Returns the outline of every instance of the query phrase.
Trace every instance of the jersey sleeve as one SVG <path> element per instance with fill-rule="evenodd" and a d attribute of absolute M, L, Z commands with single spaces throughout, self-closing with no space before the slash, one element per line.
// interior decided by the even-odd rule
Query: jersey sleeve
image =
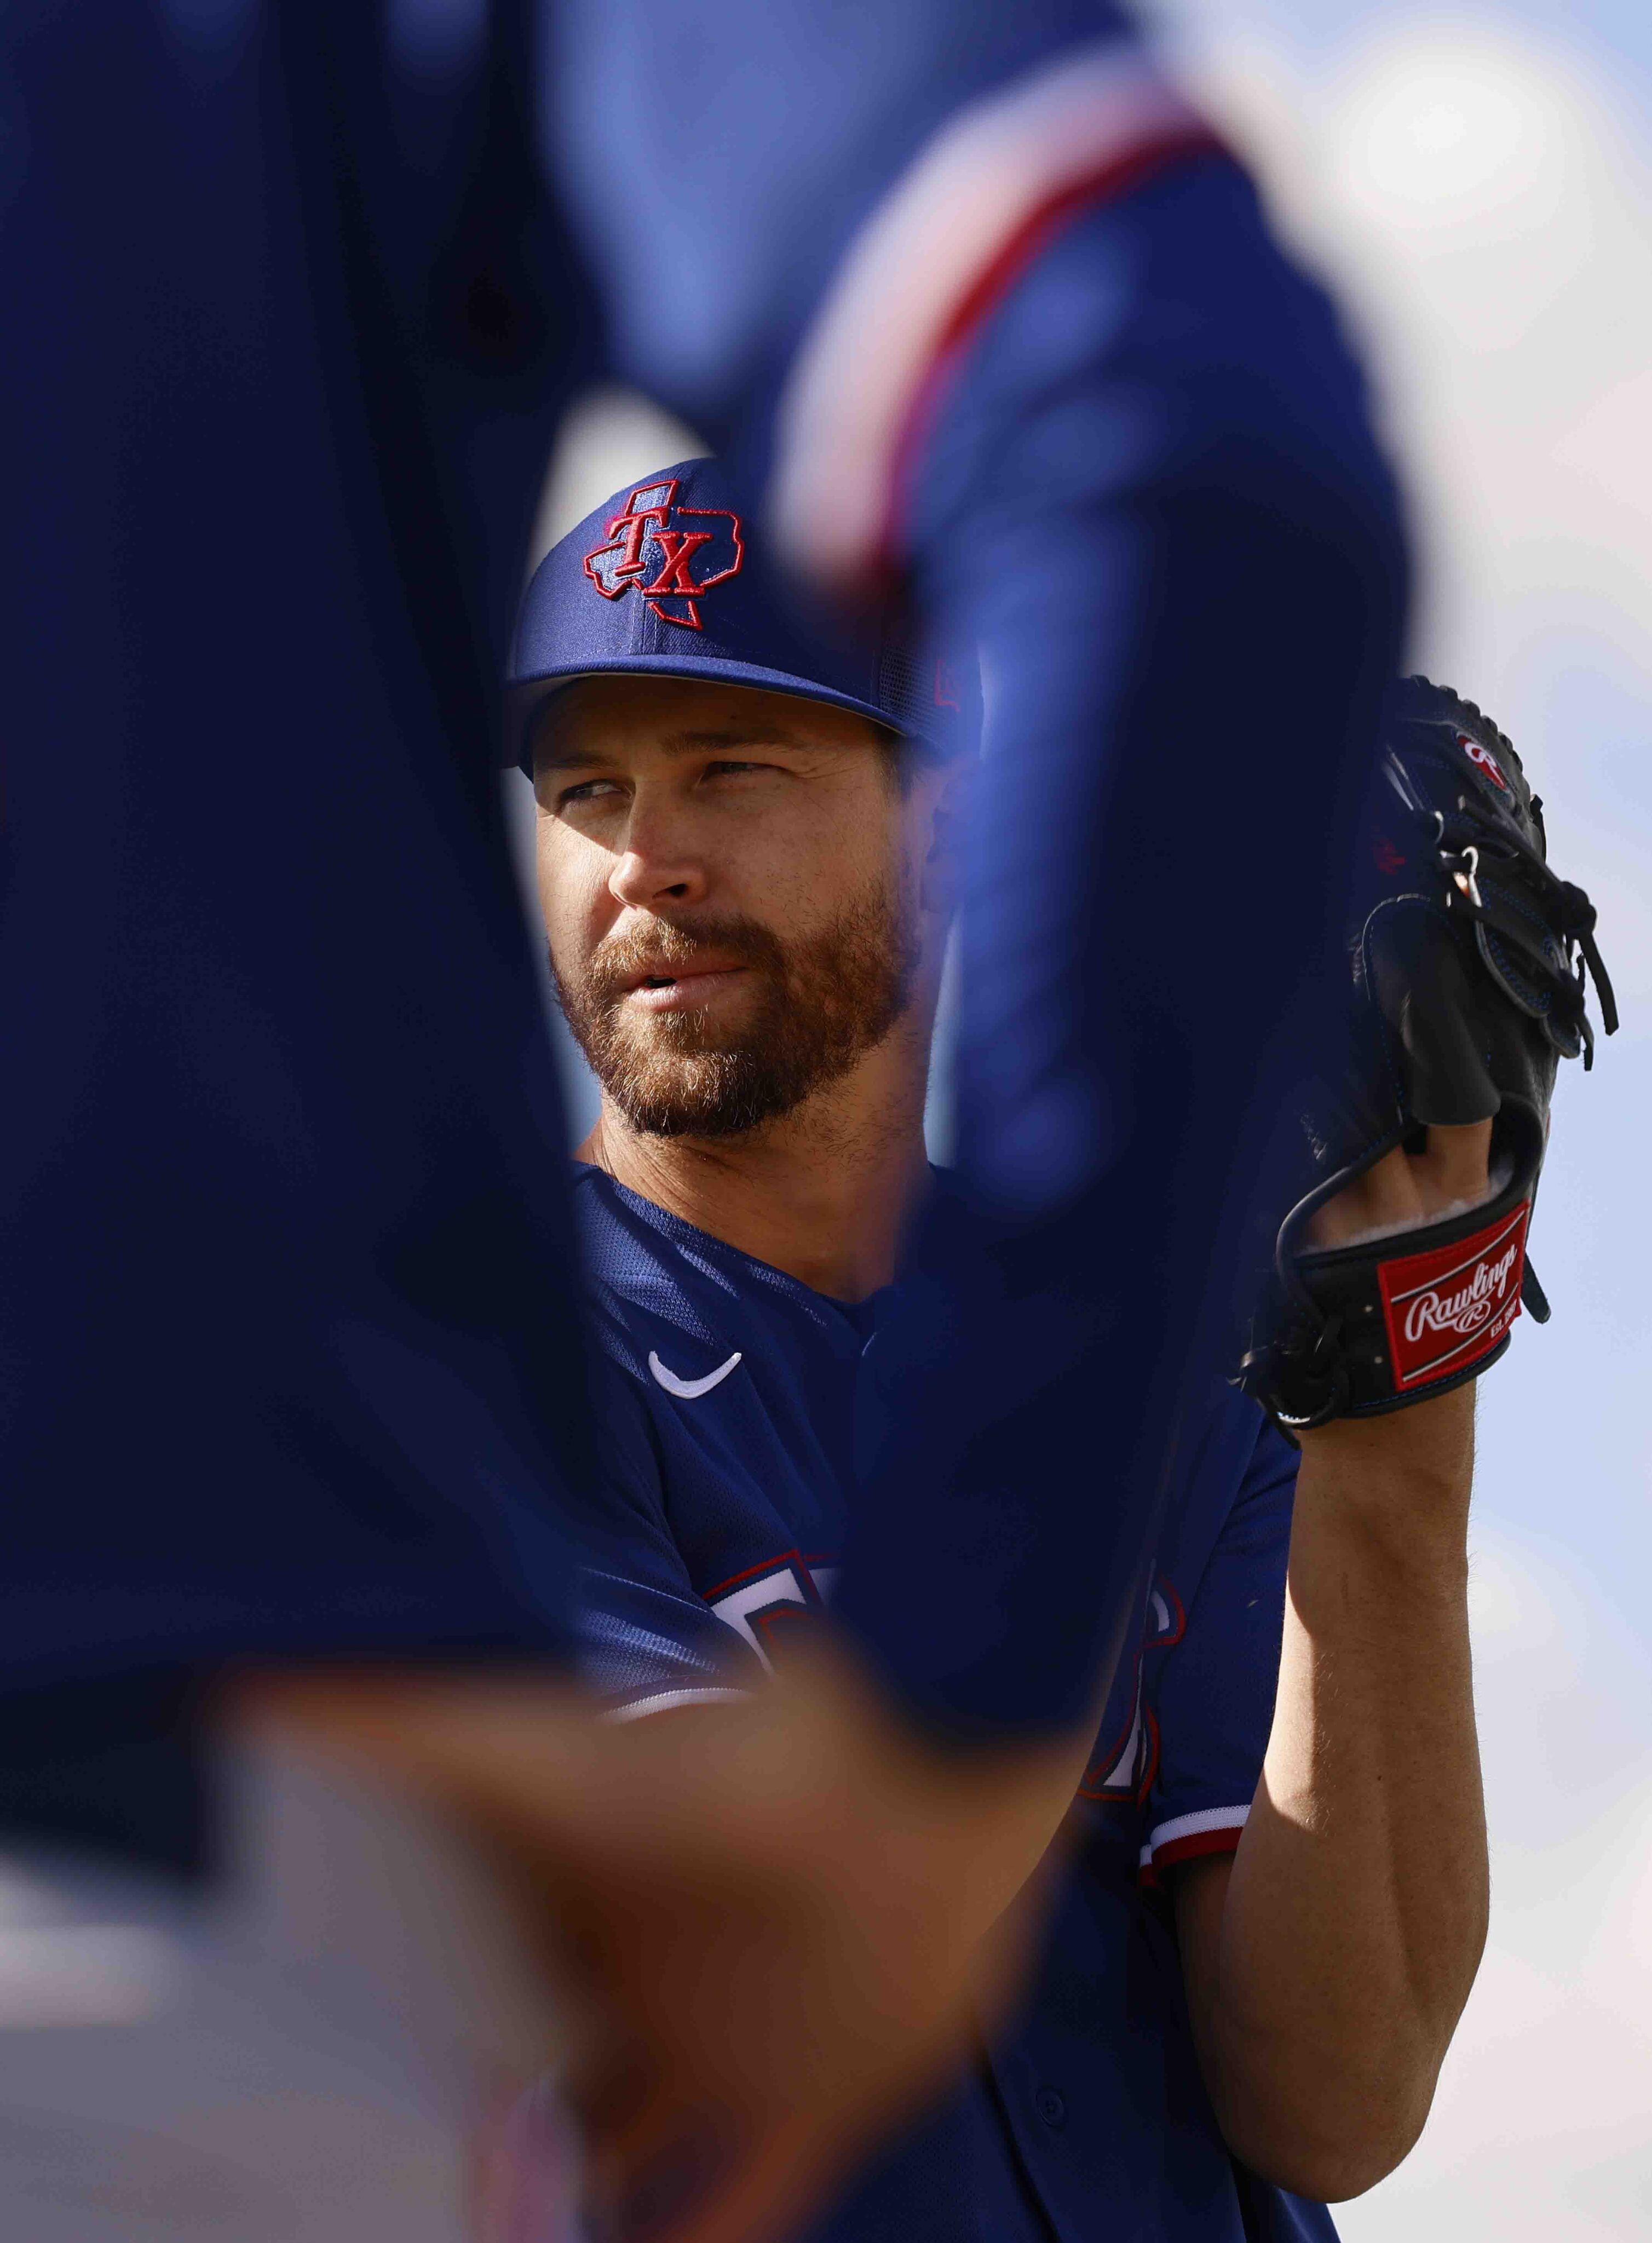
<path fill-rule="evenodd" d="M 1167 1866 L 1237 1847 L 1260 1775 L 1275 1706 L 1297 1454 L 1272 1425 L 1264 1421 L 1237 1498 L 1187 1612 L 1170 1615 L 1171 1638 L 1158 1653 L 1148 1694 L 1157 1750 L 1146 1801 L 1141 1870 L 1150 1883 Z"/>
<path fill-rule="evenodd" d="M 717 1702 L 752 1687 L 761 1674 L 755 1656 L 732 1630 L 722 1624 L 697 1593 L 665 1515 L 659 1465 L 643 1407 L 633 1398 L 624 1371 L 606 1362 L 599 1391 L 602 1467 L 581 1583 L 577 1663 L 581 1677 L 607 1704 L 612 1718 L 629 1719 L 699 1702 Z"/>

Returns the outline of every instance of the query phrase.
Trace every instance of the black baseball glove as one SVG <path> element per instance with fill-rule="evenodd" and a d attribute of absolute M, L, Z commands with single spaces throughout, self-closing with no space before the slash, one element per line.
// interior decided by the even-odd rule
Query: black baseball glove
<path fill-rule="evenodd" d="M 1238 1379 L 1286 1429 L 1400 1409 L 1477 1376 L 1503 1352 L 1522 1303 L 1541 1322 L 1548 1308 L 1524 1256 L 1527 1229 L 1547 1140 L 1550 1100 L 1561 1057 L 1593 1059 L 1593 1035 L 1585 1005 L 1585 970 L 1593 977 L 1607 1033 L 1617 1027 L 1615 1000 L 1595 941 L 1595 913 L 1586 894 L 1548 868 L 1542 810 L 1508 741 L 1474 705 L 1419 677 L 1396 689 L 1382 755 L 1381 784 L 1364 847 L 1350 949 L 1352 994 L 1338 1055 L 1305 1095 L 1295 1201 L 1279 1229 Z M 1396 1147 L 1420 1151 L 1428 1125 L 1462 1125 L 1492 1120 L 1491 1196 L 1436 1221 L 1317 1251 L 1305 1243 L 1313 1213 Z"/>

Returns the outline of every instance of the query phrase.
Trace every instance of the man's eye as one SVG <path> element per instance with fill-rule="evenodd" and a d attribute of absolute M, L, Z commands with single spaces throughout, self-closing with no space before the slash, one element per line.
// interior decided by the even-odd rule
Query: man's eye
<path fill-rule="evenodd" d="M 577 803 L 592 801 L 604 796 L 617 795 L 620 790 L 616 782 L 607 779 L 594 779 L 562 790 L 557 796 L 557 809 L 564 809 Z"/>
<path fill-rule="evenodd" d="M 704 777 L 710 778 L 730 776 L 743 776 L 771 771 L 774 766 L 753 761 L 725 758 L 709 764 L 705 767 Z"/>

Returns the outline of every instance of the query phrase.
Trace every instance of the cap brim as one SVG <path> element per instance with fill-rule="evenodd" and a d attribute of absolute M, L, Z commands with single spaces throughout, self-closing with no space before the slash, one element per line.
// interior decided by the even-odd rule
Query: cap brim
<path fill-rule="evenodd" d="M 584 677 L 616 675 L 649 675 L 680 678 L 691 683 L 718 683 L 752 690 L 773 691 L 846 710 L 862 717 L 886 733 L 901 737 L 887 711 L 872 703 L 794 674 L 724 658 L 688 661 L 666 655 L 618 655 L 610 661 L 574 664 L 511 684 L 505 696 L 506 763 L 531 775 L 531 725 L 539 710 L 559 691 Z"/>

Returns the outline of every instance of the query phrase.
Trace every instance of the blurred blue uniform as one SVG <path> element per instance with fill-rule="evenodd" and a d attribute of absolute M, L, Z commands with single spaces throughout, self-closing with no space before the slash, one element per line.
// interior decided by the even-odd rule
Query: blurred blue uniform
<path fill-rule="evenodd" d="M 556 1089 L 502 832 L 493 765 L 495 684 L 557 400 L 580 369 L 578 284 L 539 190 L 529 131 L 532 61 L 514 12 L 463 25 L 317 0 L 22 0 L 0 25 L 0 259 L 10 337 L 0 376 L 4 573 L 5 899 L 0 932 L 0 1679 L 28 1698 L 0 1701 L 0 1816 L 176 1851 L 179 1780 L 159 1749 L 192 1669 L 235 1653 L 543 1651 L 564 1640 L 569 1516 L 589 1475 L 582 1329 L 573 1307 Z"/>
<path fill-rule="evenodd" d="M 1008 2029 L 953 2096 L 886 2153 L 820 2232 L 850 2243 L 1083 2243 L 1101 2233 L 1204 2243 L 1332 2234 L 1329 2216 L 1236 2168 L 1219 2138 L 1192 2045 L 1163 1872 L 1175 1862 L 1236 1846 L 1261 1771 L 1276 1688 L 1296 1456 L 1250 1400 L 1215 1389 L 1129 1615 L 1130 1645 L 1114 1681 L 1075 1812 L 1082 1834 L 1046 1931 L 1042 1963 Z M 588 1602 L 586 1670 L 623 1717 L 641 1717 L 758 1685 L 797 1628 L 816 1623 L 835 1584 L 853 1498 L 858 1392 L 876 1380 L 898 1288 L 857 1304 L 826 1297 L 649 1202 L 591 1167 L 576 1169 L 576 1213 L 588 1249 L 606 1373 L 606 1545 Z M 929 1626 L 930 1580 L 907 1582 L 909 1627 Z"/>
<path fill-rule="evenodd" d="M 592 1473 L 554 1091 L 494 796 L 495 696 L 534 488 L 556 403 L 590 364 L 579 266 L 535 178 L 535 138 L 604 285 L 616 365 L 696 415 L 772 498 L 799 566 L 839 591 L 895 579 L 946 635 L 979 638 L 1001 713 L 968 911 L 960 1162 L 888 1345 L 904 1407 L 881 1452 L 902 1504 L 872 1503 L 842 1610 L 912 1706 L 963 1729 L 1074 1719 L 1120 1644 L 1175 1425 L 1212 1360 L 1222 1274 L 1236 1265 L 1291 1002 L 1335 910 L 1338 843 L 1396 644 L 1402 569 L 1392 498 L 1325 303 L 1278 259 L 1240 172 L 1137 67 L 1110 8 L 740 0 L 667 13 L 573 0 L 540 19 L 524 6 L 400 0 L 381 11 L 316 0 L 20 0 L 0 27 L 0 260 L 10 334 L 0 381 L 6 567 L 7 876 L 0 980 L 9 1094 L 0 1112 L 3 1680 L 57 1689 L 50 1775 L 22 1781 L 15 1812 L 129 1827 L 99 1757 L 123 1722 L 148 1734 L 188 1671 L 233 1652 L 551 1648 L 564 1640 L 568 1531 Z M 94 1779 L 59 1782 L 75 1726 Z"/>

